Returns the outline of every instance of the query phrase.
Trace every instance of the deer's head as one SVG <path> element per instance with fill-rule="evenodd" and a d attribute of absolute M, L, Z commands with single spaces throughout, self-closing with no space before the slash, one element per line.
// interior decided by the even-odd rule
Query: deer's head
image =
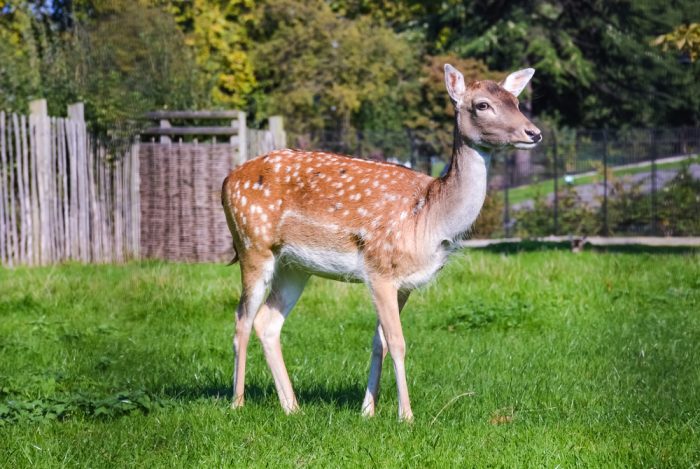
<path fill-rule="evenodd" d="M 471 82 L 465 86 L 463 74 L 447 63 L 445 69 L 445 80 L 448 93 L 455 107 L 458 130 L 462 138 L 472 145 L 489 149 L 507 147 L 530 149 L 537 145 L 542 139 L 541 131 L 529 121 L 520 111 L 517 97 L 527 85 L 536 70 L 529 68 L 509 74 L 500 84 L 489 80 Z"/>

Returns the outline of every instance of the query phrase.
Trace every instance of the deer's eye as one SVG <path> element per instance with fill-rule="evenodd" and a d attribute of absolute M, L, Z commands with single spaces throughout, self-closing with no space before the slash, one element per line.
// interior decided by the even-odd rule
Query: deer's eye
<path fill-rule="evenodd" d="M 484 102 L 480 102 L 475 105 L 475 106 L 477 110 L 482 111 L 488 110 L 490 106 L 488 103 Z"/>

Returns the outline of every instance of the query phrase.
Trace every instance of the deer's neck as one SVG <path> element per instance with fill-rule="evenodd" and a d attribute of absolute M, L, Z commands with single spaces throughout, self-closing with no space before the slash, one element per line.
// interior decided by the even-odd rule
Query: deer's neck
<path fill-rule="evenodd" d="M 476 219 L 484 203 L 487 185 L 487 167 L 490 156 L 483 150 L 468 144 L 456 130 L 452 157 L 449 170 L 446 175 L 432 183 L 428 190 L 428 196 L 429 204 L 427 212 L 427 222 L 438 243 L 451 243 L 467 232 Z"/>

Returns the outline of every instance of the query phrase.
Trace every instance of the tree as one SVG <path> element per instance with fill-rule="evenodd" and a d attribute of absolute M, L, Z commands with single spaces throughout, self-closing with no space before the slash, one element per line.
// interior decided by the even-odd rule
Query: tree
<path fill-rule="evenodd" d="M 190 2 L 171 0 L 170 10 L 174 13 L 178 23 L 186 35 L 186 44 L 193 48 L 197 64 L 204 79 L 201 84 L 206 90 L 209 102 L 216 107 L 234 107 L 241 108 L 246 106 L 257 85 L 249 54 L 251 43 L 248 32 L 255 24 L 257 20 L 254 10 L 254 0 L 194 0 Z"/>
<path fill-rule="evenodd" d="M 414 78 L 416 50 L 398 34 L 366 17 L 360 17 L 353 21 L 337 16 L 324 1 L 279 0 L 263 2 L 256 12 L 259 22 L 252 37 L 255 44 L 252 57 L 258 80 L 261 86 L 255 97 L 254 106 L 258 117 L 279 113 L 287 117 L 289 128 L 294 134 L 317 138 L 327 129 L 338 135 L 351 135 L 357 130 L 370 130 L 381 126 L 401 129 L 405 107 L 404 96 Z"/>
<path fill-rule="evenodd" d="M 75 2 L 54 2 L 62 5 L 62 17 L 54 10 L 43 8 L 43 2 L 23 3 L 0 14 L 0 36 L 7 40 L 0 41 L 0 56 L 12 65 L 0 70 L 0 103 L 4 109 L 25 110 L 28 100 L 40 97 L 48 99 L 50 114 L 59 115 L 64 113 L 67 104 L 80 100 L 85 102 L 87 118 L 97 130 L 104 132 L 119 126 L 126 120 L 137 118 L 146 110 L 163 107 L 191 107 L 202 101 L 197 84 L 197 68 L 184 43 L 184 37 L 170 13 L 146 0 L 96 0 Z"/>
<path fill-rule="evenodd" d="M 41 96 L 42 79 L 38 65 L 40 59 L 34 30 L 35 20 L 26 6 L 11 6 L 4 1 L 0 9 L 0 109 L 7 111 L 23 112 L 27 110 L 28 100 Z"/>

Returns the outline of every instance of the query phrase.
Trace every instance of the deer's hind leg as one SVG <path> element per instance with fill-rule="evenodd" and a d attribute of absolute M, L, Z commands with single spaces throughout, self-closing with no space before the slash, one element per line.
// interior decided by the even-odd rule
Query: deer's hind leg
<path fill-rule="evenodd" d="M 405 359 L 405 342 L 399 316 L 398 291 L 391 279 L 377 277 L 370 279 L 369 286 L 380 325 L 387 345 L 388 351 L 393 361 L 399 401 L 398 415 L 400 420 L 411 421 L 413 417 L 409 397 L 404 363 Z"/>
<path fill-rule="evenodd" d="M 251 255 L 247 252 L 245 258 L 241 258 L 241 268 L 242 288 L 240 300 L 236 312 L 236 322 L 233 342 L 234 354 L 233 397 L 232 408 L 241 407 L 244 403 L 245 372 L 248 343 L 253 326 L 255 317 L 264 299 L 264 295 L 271 279 L 274 268 L 274 258 L 272 253 Z"/>
<path fill-rule="evenodd" d="M 255 319 L 254 324 L 257 335 L 261 341 L 266 359 L 270 368 L 281 405 L 287 414 L 294 412 L 299 408 L 286 368 L 283 358 L 280 339 L 282 328 L 286 318 L 299 299 L 309 277 L 307 273 L 297 271 L 287 267 L 280 266 L 275 272 L 272 282 L 270 294 Z"/>
<path fill-rule="evenodd" d="M 370 417 L 374 415 L 376 406 L 379 398 L 380 385 L 383 363 L 388 351 L 388 347 L 381 324 L 378 320 L 372 344 L 371 361 L 367 388 L 362 406 L 362 415 L 366 417 Z M 405 290 L 400 290 L 397 295 L 397 300 L 399 313 L 401 312 L 409 297 L 411 291 Z"/>

